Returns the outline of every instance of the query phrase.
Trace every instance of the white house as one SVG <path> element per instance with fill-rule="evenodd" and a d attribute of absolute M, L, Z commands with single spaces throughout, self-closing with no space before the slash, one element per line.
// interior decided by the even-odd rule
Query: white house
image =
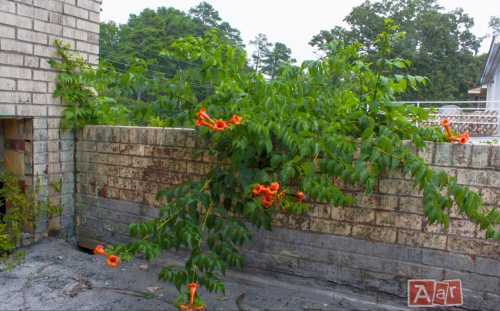
<path fill-rule="evenodd" d="M 499 101 L 499 102 L 495 103 L 488 103 L 487 108 L 493 109 L 496 108 L 500 108 L 500 40 L 500 33 L 496 33 L 493 37 L 489 52 L 487 61 L 483 72 L 481 78 L 481 84 L 487 86 L 487 95 L 486 100 L 489 101 Z"/>

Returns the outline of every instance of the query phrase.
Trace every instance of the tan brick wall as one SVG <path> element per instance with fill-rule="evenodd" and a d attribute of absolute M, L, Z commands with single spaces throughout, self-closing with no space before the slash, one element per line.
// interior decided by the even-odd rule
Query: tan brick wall
<path fill-rule="evenodd" d="M 199 178 L 211 168 L 208 155 L 193 130 L 125 127 L 91 126 L 84 129 L 77 147 L 78 163 L 77 189 L 80 195 L 126 201 L 151 206 L 155 205 L 154 196 L 159 189 L 176 185 L 187 179 Z M 498 243 L 484 240 L 484 233 L 455 210 L 451 211 L 450 227 L 446 229 L 439 225 L 429 225 L 423 215 L 421 194 L 413 189 L 411 180 L 400 174 L 394 173 L 380 181 L 375 195 L 368 196 L 359 191 L 350 189 L 358 200 L 354 207 L 337 208 L 319 204 L 312 204 L 309 215 L 297 218 L 279 215 L 275 222 L 277 226 L 305 231 L 338 235 L 372 241 L 434 249 L 470 255 L 478 255 L 500 259 L 500 248 Z M 437 170 L 443 170 L 456 177 L 460 183 L 468 186 L 481 194 L 488 208 L 499 208 L 500 186 L 500 147 L 481 145 L 458 145 L 430 143 L 421 156 Z"/>
<path fill-rule="evenodd" d="M 188 179 L 199 178 L 209 171 L 209 160 L 206 154 L 198 154 L 200 147 L 195 140 L 194 131 L 185 129 L 181 130 L 177 129 L 143 128 L 123 127 L 92 126 L 85 128 L 77 145 L 78 152 L 77 157 L 77 191 L 82 194 L 133 202 L 156 206 L 155 199 L 156 193 L 162 188 L 175 186 Z"/>

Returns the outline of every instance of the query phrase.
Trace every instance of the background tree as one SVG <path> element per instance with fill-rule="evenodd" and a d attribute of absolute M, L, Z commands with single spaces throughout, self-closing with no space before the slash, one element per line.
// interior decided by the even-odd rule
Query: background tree
<path fill-rule="evenodd" d="M 330 30 L 323 30 L 310 41 L 311 45 L 321 50 L 325 50 L 329 42 L 339 39 L 348 43 L 359 42 L 366 53 L 374 55 L 374 42 L 376 35 L 384 28 L 384 19 L 390 18 L 406 33 L 406 37 L 395 48 L 392 54 L 408 59 L 414 64 L 411 70 L 411 74 L 426 76 L 430 79 L 429 87 L 402 95 L 400 98 L 417 100 L 455 100 L 467 98 L 467 90 L 477 84 L 479 79 L 482 68 L 481 62 L 483 58 L 477 58 L 477 52 L 480 46 L 481 40 L 472 33 L 471 29 L 474 24 L 473 19 L 461 9 L 446 11 L 434 0 L 384 0 L 380 2 L 368 1 L 354 8 L 344 20 L 349 26 L 346 28 L 337 26 Z"/>
<path fill-rule="evenodd" d="M 491 16 L 489 22 L 489 27 L 496 33 L 500 32 L 500 16 Z"/>
<path fill-rule="evenodd" d="M 293 63 L 296 61 L 291 58 L 291 49 L 287 47 L 284 43 L 276 42 L 271 50 L 264 51 L 264 56 L 262 60 L 262 72 L 274 79 L 278 72 L 284 65 Z"/>
<path fill-rule="evenodd" d="M 270 48 L 272 45 L 268 40 L 266 35 L 262 33 L 259 33 L 255 38 L 255 39 L 250 41 L 250 45 L 251 45 L 255 46 L 255 50 L 251 56 L 253 62 L 254 68 L 256 72 L 261 72 L 262 62 L 263 58 L 270 52 Z"/>
<path fill-rule="evenodd" d="M 99 93 L 114 100 L 108 102 L 110 107 L 116 107 L 114 114 L 119 111 L 121 117 L 115 117 L 120 123 L 129 124 L 160 126 L 172 125 L 164 120 L 174 120 L 187 119 L 188 107 L 181 103 L 196 102 L 206 97 L 211 91 L 210 85 L 199 82 L 198 77 L 202 69 L 200 62 L 189 62 L 173 58 L 169 54 L 171 44 L 180 38 L 191 36 L 198 37 L 213 29 L 217 29 L 229 44 L 241 49 L 243 45 L 239 31 L 221 19 L 218 12 L 208 3 L 202 2 L 187 13 L 171 8 L 146 9 L 137 15 L 131 15 L 127 23 L 121 25 L 111 22 L 101 24 L 100 49 L 100 59 L 101 67 L 97 73 L 100 87 Z M 194 91 L 197 97 L 191 100 L 177 96 L 182 93 L 190 94 Z"/>
<path fill-rule="evenodd" d="M 207 31 L 213 28 L 219 29 L 232 44 L 241 46 L 242 42 L 239 31 L 220 18 L 219 14 L 210 4 L 203 2 L 191 9 L 189 15 L 174 8 L 161 7 L 156 10 L 146 9 L 137 15 L 131 14 L 127 23 L 119 26 L 112 22 L 101 24 L 101 44 L 100 48 L 101 60 L 106 63 L 110 63 L 120 70 L 126 70 L 135 59 L 147 60 L 147 70 L 164 73 L 166 77 L 171 77 L 180 69 L 198 66 L 192 63 L 178 61 L 166 56 L 162 52 L 168 49 L 174 40 L 191 35 L 196 36 L 201 36 Z"/>
<path fill-rule="evenodd" d="M 212 5 L 206 2 L 202 2 L 195 7 L 194 7 L 189 10 L 189 14 L 194 18 L 200 21 L 204 25 L 208 27 L 217 27 L 222 20 L 219 15 L 218 11 L 215 10 Z"/>
<path fill-rule="evenodd" d="M 220 30 L 231 40 L 238 45 L 242 46 L 243 44 L 239 30 L 232 28 L 228 22 L 224 22 L 221 18 L 217 10 L 213 6 L 206 2 L 202 2 L 189 10 L 190 16 L 201 23 L 208 29 L 212 28 L 216 28 Z"/>

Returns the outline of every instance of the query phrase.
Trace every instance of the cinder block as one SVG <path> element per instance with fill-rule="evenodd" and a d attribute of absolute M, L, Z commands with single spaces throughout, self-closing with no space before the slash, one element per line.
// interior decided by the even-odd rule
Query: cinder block
<path fill-rule="evenodd" d="M 12 67 L 0 66 L 0 77 L 10 78 L 17 79 L 31 79 L 31 69 Z"/>
<path fill-rule="evenodd" d="M 85 42 L 77 41 L 76 48 L 76 50 L 93 54 L 97 55 L 98 53 L 99 55 L 99 48 L 98 44 L 90 44 Z"/>
<path fill-rule="evenodd" d="M 34 20 L 34 30 L 37 31 L 50 34 L 57 35 L 62 35 L 62 25 L 36 20 Z"/>
<path fill-rule="evenodd" d="M 91 32 L 98 33 L 99 33 L 99 28 L 100 28 L 98 23 L 77 19 L 76 24 L 76 28 L 79 29 Z"/>
<path fill-rule="evenodd" d="M 5 25 L 0 25 L 0 38 L 8 38 L 15 39 L 15 29 L 14 27 L 4 26 Z"/>
<path fill-rule="evenodd" d="M 100 4 L 98 1 L 90 0 L 77 0 L 77 6 L 81 7 L 94 12 L 100 12 Z"/>
<path fill-rule="evenodd" d="M 63 12 L 63 3 L 59 0 L 33 0 L 33 4 L 34 6 L 44 8 L 50 11 L 61 12 Z"/>
<path fill-rule="evenodd" d="M 88 33 L 84 31 L 79 30 L 67 27 L 64 27 L 63 30 L 63 36 L 68 38 L 75 39 L 83 41 L 87 41 L 88 37 Z"/>
<path fill-rule="evenodd" d="M 16 11 L 16 5 L 14 2 L 3 0 L 1 0 L 0 3 L 0 11 L 8 12 L 11 13 L 15 13 Z"/>
<path fill-rule="evenodd" d="M 38 57 L 34 56 L 25 56 L 24 59 L 24 66 L 27 67 L 35 68 L 39 68 L 40 63 L 40 59 Z"/>
<path fill-rule="evenodd" d="M 15 52 L 25 54 L 33 54 L 33 44 L 19 41 L 11 39 L 1 39 L 0 42 L 0 47 L 2 51 Z"/>
<path fill-rule="evenodd" d="M 83 19 L 89 19 L 89 11 L 85 9 L 77 7 L 72 5 L 66 4 L 64 4 L 64 9 L 63 7 L 64 14 L 77 17 Z"/>
<path fill-rule="evenodd" d="M 31 103 L 31 94 L 27 93 L 17 92 L 0 92 L 0 103 L 11 104 L 16 104 Z"/>
<path fill-rule="evenodd" d="M 20 116 L 35 116 L 33 117 L 40 116 L 47 116 L 47 108 L 46 106 L 32 105 L 28 105 L 25 104 L 21 105 L 17 105 L 17 115 Z"/>
<path fill-rule="evenodd" d="M 2 12 L 0 12 L 0 20 L 1 20 L 3 24 L 19 27 L 23 28 L 32 29 L 32 19 L 14 14 L 10 13 Z"/>
<path fill-rule="evenodd" d="M 45 93 L 47 92 L 47 84 L 46 82 L 42 82 L 27 80 L 19 80 L 17 86 L 19 91 Z"/>
<path fill-rule="evenodd" d="M 452 144 L 448 143 L 436 143 L 435 146 L 435 152 L 434 157 L 433 164 L 439 166 L 451 166 L 452 163 L 451 158 L 452 148 Z"/>
<path fill-rule="evenodd" d="M 14 116 L 15 114 L 15 105 L 9 104 L 0 104 L 0 116 Z"/>
<path fill-rule="evenodd" d="M 22 66 L 23 64 L 23 55 L 17 54 L 12 53 L 0 52 L 0 64 L 16 66 Z"/>
<path fill-rule="evenodd" d="M 18 40 L 41 44 L 48 44 L 48 37 L 45 33 L 35 32 L 30 30 L 18 29 L 17 32 L 17 38 Z"/>
<path fill-rule="evenodd" d="M 16 89 L 16 81 L 11 79 L 1 78 L 0 79 L 0 90 L 11 91 L 15 91 Z"/>

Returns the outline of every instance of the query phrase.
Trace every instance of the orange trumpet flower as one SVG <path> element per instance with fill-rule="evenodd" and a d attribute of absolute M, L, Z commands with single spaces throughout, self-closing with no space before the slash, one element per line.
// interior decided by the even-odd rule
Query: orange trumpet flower
<path fill-rule="evenodd" d="M 261 202 L 265 209 L 269 208 L 272 204 L 273 202 L 273 198 L 271 196 L 267 196 L 267 195 L 262 198 Z"/>
<path fill-rule="evenodd" d="M 297 192 L 295 195 L 296 198 L 298 202 L 303 202 L 305 198 L 305 196 L 304 192 Z"/>
<path fill-rule="evenodd" d="M 193 282 L 186 285 L 189 291 L 189 303 L 187 304 L 180 304 L 179 307 L 182 311 L 193 311 L 202 310 L 206 308 L 203 306 L 194 306 L 194 301 L 196 294 L 197 289 L 199 286 L 197 283 Z"/>
<path fill-rule="evenodd" d="M 446 128 L 450 126 L 450 122 L 449 119 L 445 118 L 441 120 L 440 123 L 442 127 Z"/>
<path fill-rule="evenodd" d="M 278 191 L 280 187 L 280 184 L 277 182 L 273 182 L 272 184 L 271 182 L 269 189 L 274 192 Z"/>
<path fill-rule="evenodd" d="M 228 122 L 228 123 L 236 125 L 239 125 L 240 124 L 242 119 L 241 117 L 237 115 L 233 115 Z"/>
<path fill-rule="evenodd" d="M 228 125 L 226 121 L 220 119 L 215 121 L 213 126 L 211 127 L 216 131 L 224 131 L 227 127 Z"/>
<path fill-rule="evenodd" d="M 119 257 L 118 257 L 114 255 L 111 255 L 107 257 L 107 261 L 106 262 L 109 268 L 115 268 L 119 265 L 120 261 Z"/>
<path fill-rule="evenodd" d="M 470 133 L 466 132 L 465 133 L 459 136 L 458 141 L 461 145 L 466 144 L 469 140 L 470 139 L 469 134 Z"/>
<path fill-rule="evenodd" d="M 206 109 L 202 107 L 200 107 L 199 111 L 198 109 L 197 115 L 198 119 L 205 120 L 212 120 L 210 116 L 206 113 Z"/>
<path fill-rule="evenodd" d="M 105 252 L 103 245 L 97 245 L 94 249 L 94 251 L 93 251 L 95 255 L 101 255 L 105 256 L 106 255 Z"/>

